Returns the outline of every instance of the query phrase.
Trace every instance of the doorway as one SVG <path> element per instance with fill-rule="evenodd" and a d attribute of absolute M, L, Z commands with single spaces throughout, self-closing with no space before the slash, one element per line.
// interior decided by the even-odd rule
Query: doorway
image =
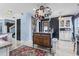
<path fill-rule="evenodd" d="M 54 18 L 51 18 L 50 24 L 50 28 L 54 30 L 55 34 L 55 38 L 58 38 L 59 40 L 59 22 L 58 17 Z M 52 32 L 52 34 L 53 34 L 53 33 Z M 53 36 L 52 35 L 52 37 L 53 37 Z"/>
<path fill-rule="evenodd" d="M 21 40 L 21 19 L 17 19 L 17 40 Z"/>

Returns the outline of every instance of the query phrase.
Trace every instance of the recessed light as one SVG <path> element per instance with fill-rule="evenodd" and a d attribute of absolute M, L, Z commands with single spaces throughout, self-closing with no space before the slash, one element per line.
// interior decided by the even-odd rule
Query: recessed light
<path fill-rule="evenodd" d="M 36 9 L 37 8 L 33 8 L 34 12 Z"/>
<path fill-rule="evenodd" d="M 23 15 L 23 13 L 20 14 Z"/>

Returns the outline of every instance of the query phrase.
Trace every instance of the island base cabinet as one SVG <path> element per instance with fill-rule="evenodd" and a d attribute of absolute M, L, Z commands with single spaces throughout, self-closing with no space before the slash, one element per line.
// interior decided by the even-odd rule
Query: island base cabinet
<path fill-rule="evenodd" d="M 33 44 L 35 44 L 46 47 L 51 48 L 51 35 L 48 33 L 34 33 L 33 36 Z"/>

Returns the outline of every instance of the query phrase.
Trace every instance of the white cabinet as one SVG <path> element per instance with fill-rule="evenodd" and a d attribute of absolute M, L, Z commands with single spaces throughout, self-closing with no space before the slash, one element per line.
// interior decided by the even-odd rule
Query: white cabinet
<path fill-rule="evenodd" d="M 72 19 L 71 18 L 73 17 L 64 17 L 60 19 L 59 20 L 59 39 L 62 40 L 67 40 L 71 41 L 72 39 Z"/>
<path fill-rule="evenodd" d="M 0 38 L 3 38 L 4 37 L 7 36 L 8 39 L 7 39 L 8 41 L 0 40 L 0 56 L 9 56 L 9 51 L 10 51 L 12 44 L 11 36 L 8 35 L 8 34 L 5 34 L 5 35 L 0 35 Z M 8 36 L 7 35 L 8 35 Z"/>
<path fill-rule="evenodd" d="M 9 56 L 9 47 L 3 47 L 5 48 L 1 48 L 0 51 L 0 56 Z"/>
<path fill-rule="evenodd" d="M 59 28 L 72 28 L 72 19 L 71 18 L 73 17 L 63 17 L 59 19 Z"/>
<path fill-rule="evenodd" d="M 0 56 L 9 56 L 9 52 L 12 45 L 10 42 L 4 42 L 0 41 Z"/>

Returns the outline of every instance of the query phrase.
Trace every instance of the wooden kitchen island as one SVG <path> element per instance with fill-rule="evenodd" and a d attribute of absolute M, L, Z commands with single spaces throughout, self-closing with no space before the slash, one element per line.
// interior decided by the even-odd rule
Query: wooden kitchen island
<path fill-rule="evenodd" d="M 50 48 L 50 53 L 51 51 L 51 47 L 52 49 L 51 42 L 51 34 L 50 33 L 46 33 L 41 32 L 37 33 L 33 33 L 33 48 L 35 43 L 36 44 L 44 47 Z"/>

